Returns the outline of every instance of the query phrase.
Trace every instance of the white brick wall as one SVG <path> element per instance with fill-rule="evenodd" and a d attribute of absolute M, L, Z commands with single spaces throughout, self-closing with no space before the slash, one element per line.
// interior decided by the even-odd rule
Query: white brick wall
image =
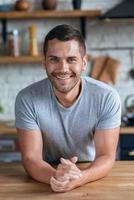
<path fill-rule="evenodd" d="M 134 88 L 134 81 L 128 77 L 128 72 L 132 67 L 134 68 L 134 30 L 134 23 L 129 24 L 125 23 L 118 24 L 110 23 L 97 23 L 99 22 L 91 23 L 87 18 L 86 22 L 86 26 L 87 36 L 86 41 L 88 53 L 89 53 L 94 57 L 98 55 L 109 55 L 120 60 L 121 62 L 121 69 L 118 75 L 118 80 L 115 86 L 119 93 L 123 104 L 125 97 L 129 94 L 134 93 L 133 86 Z M 0 119 L 14 119 L 14 103 L 17 92 L 29 84 L 44 78 L 46 76 L 45 72 L 42 68 L 41 64 L 16 64 L 6 65 L 0 65 L 0 102 L 4 108 L 4 113 L 0 114 Z M 60 23 L 67 23 L 79 28 L 79 19 L 46 19 L 42 20 L 24 20 L 20 21 L 14 20 L 8 22 L 8 30 L 11 30 L 17 28 L 20 32 L 23 37 L 22 53 L 27 53 L 28 46 L 27 45 L 28 34 L 26 34 L 27 28 L 30 24 L 36 24 L 37 28 L 37 34 L 38 44 L 41 52 L 42 41 L 45 35 L 51 28 Z M 97 8 L 102 9 L 103 12 L 110 8 L 121 1 L 119 0 L 101 0 L 83 0 L 82 9 L 93 9 Z M 57 9 L 72 9 L 71 0 L 66 1 L 64 0 L 59 0 Z M 37 8 L 41 8 L 41 0 L 28 0 L 32 5 L 32 9 Z M 5 3 L 13 3 L 16 1 L 10 0 L 0 0 L 0 4 Z M 87 73 L 89 72 L 90 64 L 89 62 Z M 1 25 L 0 28 L 1 31 Z"/>

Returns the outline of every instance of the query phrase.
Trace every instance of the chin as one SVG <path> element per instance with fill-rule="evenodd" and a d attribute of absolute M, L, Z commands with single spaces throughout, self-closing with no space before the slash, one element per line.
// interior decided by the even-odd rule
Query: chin
<path fill-rule="evenodd" d="M 73 80 L 72 78 L 66 81 L 62 80 L 60 81 L 58 80 L 57 82 L 57 79 L 55 80 L 50 77 L 49 78 L 53 86 L 57 91 L 62 93 L 66 93 L 70 92 L 74 87 L 75 89 L 75 87 L 79 81 L 79 80 L 80 79 L 76 78 Z"/>
<path fill-rule="evenodd" d="M 74 87 L 70 88 L 63 88 L 55 87 L 55 88 L 58 92 L 66 94 L 72 90 L 73 88 Z"/>

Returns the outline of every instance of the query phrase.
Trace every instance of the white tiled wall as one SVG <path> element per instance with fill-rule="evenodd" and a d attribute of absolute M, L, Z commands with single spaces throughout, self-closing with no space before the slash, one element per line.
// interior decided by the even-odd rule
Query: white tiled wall
<path fill-rule="evenodd" d="M 121 68 L 116 85 L 115 85 L 120 95 L 123 104 L 125 97 L 129 94 L 134 93 L 134 81 L 128 76 L 128 72 L 130 68 L 134 68 L 134 30 L 134 23 L 129 24 L 125 23 L 116 24 L 114 23 L 99 23 L 97 20 L 93 23 L 86 19 L 86 33 L 87 31 L 86 43 L 88 52 L 94 57 L 98 55 L 109 55 L 120 60 L 121 62 Z M 0 65 L 0 103 L 4 108 L 4 113 L 0 114 L 0 119 L 14 119 L 14 103 L 17 92 L 29 84 L 44 78 L 46 76 L 45 72 L 40 64 L 12 64 L 4 65 Z M 22 53 L 26 54 L 28 49 L 27 42 L 28 36 L 27 31 L 27 27 L 31 24 L 36 24 L 37 28 L 37 33 L 38 45 L 41 52 L 42 42 L 44 37 L 49 30 L 53 27 L 58 24 L 67 23 L 79 28 L 79 19 L 47 19 L 41 20 L 23 20 L 19 21 L 17 20 L 13 20 L 8 22 L 8 30 L 11 30 L 17 28 L 20 32 L 23 39 L 22 48 Z M 110 8 L 121 1 L 119 0 L 83 0 L 82 5 L 82 9 L 93 9 L 97 8 L 102 9 L 103 12 Z M 58 5 L 57 9 L 72 9 L 71 0 L 58 0 Z M 29 0 L 32 6 L 32 9 L 37 8 L 41 8 L 41 0 Z M 0 4 L 13 3 L 16 1 L 14 0 L 0 0 Z M 1 25 L 0 28 L 1 31 Z"/>

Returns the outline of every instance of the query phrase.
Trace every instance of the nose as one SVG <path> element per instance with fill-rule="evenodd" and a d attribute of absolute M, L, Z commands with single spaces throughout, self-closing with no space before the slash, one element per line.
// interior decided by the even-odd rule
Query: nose
<path fill-rule="evenodd" d="M 62 60 L 59 62 L 59 66 L 58 66 L 60 71 L 63 72 L 67 72 L 69 69 L 68 63 L 64 60 Z"/>

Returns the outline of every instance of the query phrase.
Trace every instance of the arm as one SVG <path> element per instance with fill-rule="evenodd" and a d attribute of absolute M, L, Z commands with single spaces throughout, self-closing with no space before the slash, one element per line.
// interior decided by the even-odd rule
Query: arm
<path fill-rule="evenodd" d="M 98 179 L 102 178 L 107 175 L 110 171 L 115 161 L 116 153 L 116 149 L 118 141 L 119 133 L 119 128 L 113 128 L 115 129 L 107 130 L 97 130 L 94 137 L 95 143 L 96 155 L 95 159 L 92 163 L 89 168 L 84 171 L 83 172 L 83 179 L 81 179 L 80 185 L 82 185 L 88 182 L 94 181 Z"/>
<path fill-rule="evenodd" d="M 50 165 L 42 159 L 42 152 L 43 144 L 42 139 L 41 132 L 37 130 L 30 131 L 26 131 L 21 129 L 17 129 L 18 136 L 19 140 L 20 148 L 22 156 L 22 161 L 25 169 L 30 176 L 34 179 L 41 182 L 50 184 L 49 183 L 51 177 L 55 175 L 55 171 L 57 171 Z"/>
<path fill-rule="evenodd" d="M 95 132 L 94 139 L 95 143 L 96 155 L 95 159 L 92 163 L 87 169 L 82 171 L 82 176 L 78 179 L 71 181 L 68 183 L 63 187 L 62 183 L 61 183 L 57 180 L 53 180 L 52 178 L 51 184 L 57 193 L 58 192 L 65 192 L 71 190 L 75 188 L 83 185 L 89 182 L 91 182 L 99 179 L 102 178 L 108 174 L 111 169 L 113 165 L 115 160 L 116 150 L 119 134 L 119 128 L 113 128 L 115 129 L 103 130 L 98 130 Z"/>

